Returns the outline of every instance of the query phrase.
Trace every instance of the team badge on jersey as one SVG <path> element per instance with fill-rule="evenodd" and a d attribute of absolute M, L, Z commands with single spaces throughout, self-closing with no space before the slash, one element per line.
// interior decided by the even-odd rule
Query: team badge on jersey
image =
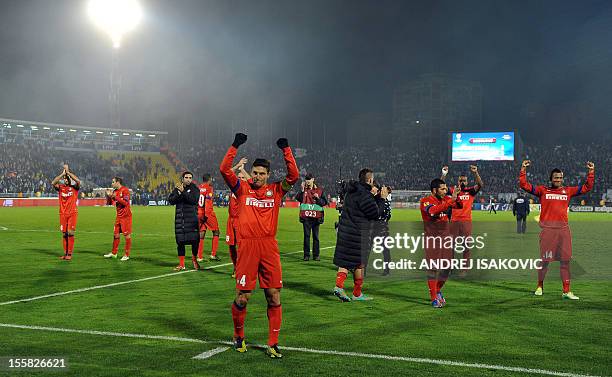
<path fill-rule="evenodd" d="M 271 190 L 267 190 L 265 195 L 268 197 L 271 197 L 273 194 Z"/>

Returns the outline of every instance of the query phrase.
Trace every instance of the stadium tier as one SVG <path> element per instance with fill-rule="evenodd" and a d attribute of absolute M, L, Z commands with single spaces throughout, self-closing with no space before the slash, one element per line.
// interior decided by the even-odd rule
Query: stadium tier
<path fill-rule="evenodd" d="M 177 172 L 187 169 L 193 171 L 197 182 L 204 173 L 211 173 L 216 183 L 222 187 L 222 180 L 217 169 L 227 147 L 216 145 L 201 145 L 197 147 L 185 147 L 161 148 L 162 153 L 150 152 L 85 151 L 79 147 L 68 149 L 41 137 L 19 138 L 1 138 L 0 177 L 0 194 L 12 196 L 19 193 L 23 196 L 54 195 L 50 182 L 63 163 L 68 163 L 84 179 L 83 192 L 87 194 L 97 187 L 107 187 L 112 175 L 121 175 L 136 193 L 137 203 L 163 199 L 168 195 L 177 179 Z M 440 175 L 440 168 L 447 163 L 443 158 L 395 148 L 365 148 L 348 147 L 339 149 L 300 149 L 297 159 L 301 177 L 308 172 L 315 175 L 320 185 L 326 188 L 327 193 L 334 195 L 337 181 L 355 178 L 361 166 L 369 166 L 374 170 L 377 180 L 396 189 L 419 190 L 427 189 L 431 179 Z M 551 147 L 525 145 L 523 157 L 534 161 L 528 177 L 534 182 L 547 183 L 550 167 L 559 167 L 564 170 L 566 185 L 575 185 L 584 180 L 585 171 L 583 159 L 588 158 L 598 163 L 595 186 L 592 192 L 578 199 L 596 205 L 602 200 L 611 200 L 606 190 L 612 186 L 612 146 L 605 144 L 560 145 Z M 485 183 L 481 197 L 495 196 L 502 202 L 508 201 L 508 195 L 518 192 L 518 182 L 519 161 L 479 161 L 478 166 Z M 246 144 L 240 152 L 240 157 L 246 157 L 251 161 L 259 156 L 272 156 L 272 178 L 280 178 L 283 174 L 283 163 L 274 146 L 258 146 Z M 450 162 L 449 182 L 453 184 L 458 174 L 468 172 L 469 162 Z"/>

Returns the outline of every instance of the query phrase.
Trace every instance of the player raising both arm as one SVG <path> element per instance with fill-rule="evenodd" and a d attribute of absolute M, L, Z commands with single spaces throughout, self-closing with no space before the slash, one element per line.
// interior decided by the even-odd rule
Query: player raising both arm
<path fill-rule="evenodd" d="M 57 192 L 58 190 L 59 201 L 60 223 L 60 230 L 62 233 L 63 241 L 64 255 L 59 258 L 63 260 L 71 260 L 74 247 L 74 238 L 78 216 L 77 201 L 81 182 L 77 176 L 69 170 L 69 166 L 65 163 L 62 173 L 53 179 L 52 185 Z"/>
<path fill-rule="evenodd" d="M 122 178 L 118 177 L 114 177 L 111 182 L 112 190 L 106 190 L 107 205 L 115 205 L 117 211 L 113 235 L 113 247 L 111 252 L 104 255 L 105 258 L 117 258 L 118 249 L 120 241 L 120 234 L 124 234 L 125 244 L 125 251 L 121 261 L 126 261 L 130 259 L 130 254 L 132 242 L 131 238 L 132 228 L 132 217 L 130 199 L 130 192 L 128 188 L 122 184 L 123 182 Z"/>
<path fill-rule="evenodd" d="M 237 257 L 237 242 L 236 231 L 238 212 L 238 202 L 236 196 L 233 192 L 230 192 L 229 198 L 228 213 L 229 214 L 226 229 L 226 243 L 228 244 L 230 257 L 234 268 L 232 274 L 232 278 L 236 277 L 235 273 Z M 248 181 L 251 177 L 245 169 L 245 166 L 248 161 L 246 158 L 242 158 L 237 165 L 235 165 L 232 169 L 241 181 Z"/>
<path fill-rule="evenodd" d="M 594 183 L 594 172 L 595 166 L 593 162 L 587 162 L 586 166 L 588 170 L 586 182 L 577 186 L 563 186 L 563 172 L 557 168 L 553 169 L 550 174 L 550 186 L 534 185 L 528 182 L 526 171 L 531 164 L 530 160 L 523 160 L 519 177 L 520 187 L 524 190 L 540 199 L 541 208 L 539 224 L 541 228 L 540 237 L 540 257 L 542 261 L 542 267 L 538 272 L 538 285 L 534 294 L 538 296 L 543 295 L 543 283 L 550 261 L 560 261 L 560 273 L 563 286 L 562 299 L 579 300 L 570 290 L 570 262 L 572 255 L 571 233 L 568 223 L 568 217 L 567 213 L 569 204 L 572 197 L 586 193 L 592 190 Z"/>
<path fill-rule="evenodd" d="M 472 235 L 472 208 L 475 197 L 484 186 L 483 182 L 476 165 L 470 165 L 470 170 L 474 177 L 475 184 L 468 187 L 468 176 L 465 174 L 459 174 L 457 184 L 459 191 L 457 198 L 463 205 L 459 208 L 452 208 L 451 217 L 451 227 L 450 225 L 451 235 L 456 239 L 464 239 Z M 463 244 L 463 259 L 469 260 L 471 256 L 471 251 Z M 442 167 L 442 174 L 441 179 L 444 180 L 448 173 L 448 166 Z M 455 187 L 449 187 L 449 194 L 454 194 Z M 459 274 L 465 274 L 464 270 Z"/>
<path fill-rule="evenodd" d="M 246 352 L 246 343 L 244 339 L 244 325 L 247 309 L 247 304 L 258 279 L 260 288 L 264 289 L 268 306 L 267 313 L 269 324 L 269 336 L 266 354 L 274 359 L 282 357 L 278 345 L 278 338 L 281 326 L 282 312 L 280 298 L 280 291 L 282 287 L 282 273 L 279 248 L 276 238 L 279 211 L 282 199 L 299 178 L 298 168 L 287 139 L 278 139 L 276 144 L 282 150 L 287 169 L 287 175 L 281 182 L 267 183 L 270 176 L 270 161 L 259 158 L 254 160 L 251 169 L 252 181 L 241 181 L 232 169 L 232 162 L 237 153 L 237 148 L 248 140 L 245 134 L 237 133 L 220 166 L 220 171 L 226 183 L 238 200 L 237 236 L 240 241 L 236 270 L 236 283 L 237 293 L 231 309 L 234 326 L 234 347 L 239 352 Z"/>

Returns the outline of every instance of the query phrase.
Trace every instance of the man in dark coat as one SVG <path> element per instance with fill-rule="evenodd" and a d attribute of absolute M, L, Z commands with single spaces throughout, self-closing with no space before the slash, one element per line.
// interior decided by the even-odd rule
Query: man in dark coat
<path fill-rule="evenodd" d="M 343 302 L 354 300 L 360 301 L 371 299 L 362 293 L 363 275 L 371 242 L 372 221 L 379 219 L 383 215 L 384 207 L 384 201 L 388 196 L 388 188 L 382 187 L 379 197 L 377 188 L 373 186 L 373 171 L 367 168 L 361 170 L 359 174 L 359 181 L 349 183 L 344 200 L 343 210 L 339 222 L 334 259 L 334 263 L 338 268 L 334 294 Z M 344 283 L 349 271 L 353 272 L 354 283 L 353 298 L 348 297 L 344 291 Z"/>
<path fill-rule="evenodd" d="M 527 198 L 520 192 L 517 198 L 513 202 L 513 215 L 516 216 L 517 224 L 517 233 L 522 234 L 526 233 L 526 220 L 528 215 L 530 211 L 529 202 Z"/>
<path fill-rule="evenodd" d="M 191 245 L 192 251 L 192 261 L 194 269 L 201 269 L 197 260 L 197 256 L 199 241 L 198 210 L 199 188 L 192 182 L 193 176 L 192 172 L 187 171 L 182 174 L 181 182 L 177 183 L 174 189 L 167 199 L 169 203 L 176 206 L 175 215 L 175 235 L 179 261 L 179 265 L 174 269 L 177 271 L 185 270 L 184 260 L 185 258 L 185 245 Z"/>
<path fill-rule="evenodd" d="M 300 204 L 299 220 L 303 225 L 304 238 L 303 245 L 304 256 L 303 257 L 304 261 L 310 260 L 310 236 L 312 233 L 313 243 L 313 258 L 316 262 L 320 260 L 319 231 L 320 224 L 324 223 L 324 208 L 328 203 L 322 188 L 316 185 L 314 176 L 309 173 L 305 177 L 302 187 L 302 191 L 297 194 L 295 198 Z"/>

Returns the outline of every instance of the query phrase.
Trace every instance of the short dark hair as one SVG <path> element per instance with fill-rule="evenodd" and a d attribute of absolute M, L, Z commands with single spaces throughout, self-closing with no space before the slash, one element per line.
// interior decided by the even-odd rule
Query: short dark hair
<path fill-rule="evenodd" d="M 207 182 L 211 180 L 211 174 L 207 173 L 202 176 L 203 182 Z"/>
<path fill-rule="evenodd" d="M 253 161 L 252 167 L 256 167 L 257 166 L 266 168 L 266 169 L 269 174 L 270 170 L 270 161 L 266 159 L 260 158 L 258 158 Z"/>
<path fill-rule="evenodd" d="M 116 176 L 112 178 L 117 182 L 121 184 L 123 184 L 123 179 L 120 177 Z"/>
<path fill-rule="evenodd" d="M 360 183 L 366 183 L 366 178 L 368 174 L 373 174 L 373 172 L 371 169 L 367 168 L 364 168 L 359 171 L 359 173 L 358 178 Z"/>
<path fill-rule="evenodd" d="M 553 175 L 553 174 L 558 173 L 559 173 L 563 174 L 562 170 L 561 170 L 558 168 L 554 168 L 550 173 L 549 180 L 552 181 Z"/>
<path fill-rule="evenodd" d="M 430 184 L 430 190 L 433 192 L 434 189 L 438 189 L 440 186 L 444 184 L 445 186 L 446 182 L 445 181 L 439 178 L 436 178 L 432 180 Z"/>
<path fill-rule="evenodd" d="M 182 178 L 186 177 L 184 176 L 188 174 L 192 175 L 193 178 L 193 173 L 189 171 L 186 171 L 182 173 L 181 178 Z"/>

